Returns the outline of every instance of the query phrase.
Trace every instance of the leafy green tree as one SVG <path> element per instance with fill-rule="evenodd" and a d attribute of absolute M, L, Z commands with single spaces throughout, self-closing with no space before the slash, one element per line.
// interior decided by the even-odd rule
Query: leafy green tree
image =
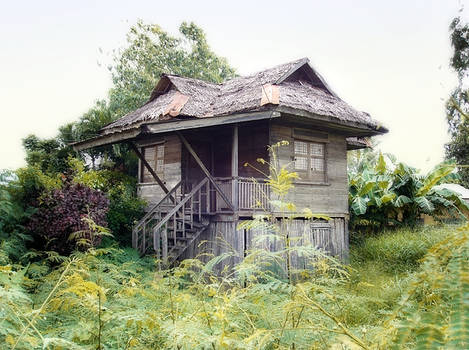
<path fill-rule="evenodd" d="M 452 22 L 450 26 L 451 38 L 451 44 L 453 48 L 453 55 L 451 59 L 451 66 L 456 72 L 458 76 L 458 85 L 452 92 L 446 106 L 447 112 L 447 118 L 451 140 L 445 147 L 447 158 L 455 161 L 460 165 L 469 165 L 469 122 L 466 115 L 469 111 L 469 92 L 464 84 L 469 74 L 469 25 L 462 23 L 460 18 L 456 17 Z M 461 183 L 467 187 L 469 186 L 469 168 L 465 167 L 459 167 L 459 172 L 461 176 Z"/>
<path fill-rule="evenodd" d="M 225 59 L 218 56 L 210 49 L 205 34 L 202 29 L 193 23 L 183 22 L 178 29 L 182 37 L 174 37 L 154 24 L 146 24 L 140 21 L 136 25 L 132 26 L 127 36 L 128 46 L 114 57 L 114 65 L 110 67 L 114 86 L 110 89 L 109 98 L 109 105 L 113 113 L 117 116 L 121 116 L 137 108 L 146 102 L 162 73 L 169 73 L 218 83 L 234 76 L 236 72 L 229 65 Z"/>
<path fill-rule="evenodd" d="M 23 146 L 26 152 L 26 161 L 29 166 L 38 167 L 43 173 L 64 173 L 68 168 L 68 158 L 74 155 L 72 148 L 65 143 L 59 138 L 41 139 L 34 135 L 30 135 L 23 139 Z"/>
<path fill-rule="evenodd" d="M 63 172 L 67 170 L 67 159 L 75 154 L 68 145 L 73 142 L 88 139 L 97 136 L 101 128 L 144 104 L 148 99 L 162 73 L 167 73 L 201 79 L 213 82 L 219 82 L 235 76 L 235 72 L 225 59 L 216 55 L 209 46 L 205 34 L 202 29 L 193 23 L 184 22 L 179 26 L 180 37 L 172 36 L 155 24 L 146 24 L 140 21 L 131 27 L 127 37 L 127 46 L 115 52 L 113 64 L 109 68 L 113 83 L 106 99 L 97 100 L 94 105 L 75 122 L 61 126 L 57 138 L 41 139 L 34 135 L 28 136 L 23 142 L 29 165 L 39 166 L 44 172 Z M 105 167 L 119 169 L 130 175 L 135 175 L 137 171 L 137 159 L 125 144 L 99 147 L 81 152 L 82 159 L 90 160 L 94 167 L 99 163 Z"/>
<path fill-rule="evenodd" d="M 202 29 L 193 23 L 184 22 L 179 26 L 180 37 L 175 37 L 164 31 L 158 25 L 139 22 L 132 26 L 127 36 L 127 47 L 117 52 L 114 57 L 114 63 L 109 68 L 112 78 L 113 84 L 107 100 L 100 100 L 74 124 L 67 136 L 77 141 L 96 136 L 102 127 L 143 105 L 148 99 L 162 73 L 168 73 L 215 82 L 220 82 L 234 76 L 235 72 L 225 59 L 216 55 L 209 47 L 205 34 Z M 121 166 L 129 174 L 134 175 L 136 171 L 136 159 L 125 144 L 111 147 L 102 147 L 84 152 L 93 161 L 99 158 L 112 161 L 117 167 Z"/>

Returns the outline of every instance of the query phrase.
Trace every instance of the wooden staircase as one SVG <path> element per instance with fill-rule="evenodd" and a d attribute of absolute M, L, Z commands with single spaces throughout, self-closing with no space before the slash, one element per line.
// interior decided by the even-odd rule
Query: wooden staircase
<path fill-rule="evenodd" d="M 165 265 L 172 265 L 208 226 L 208 220 L 207 215 L 210 214 L 210 185 L 208 177 L 204 179 L 191 189 L 189 193 L 184 193 L 184 187 L 181 181 L 172 189 L 154 206 L 150 209 L 142 219 L 134 226 L 132 234 L 132 246 L 139 251 L 141 255 L 152 254 L 156 255 Z"/>

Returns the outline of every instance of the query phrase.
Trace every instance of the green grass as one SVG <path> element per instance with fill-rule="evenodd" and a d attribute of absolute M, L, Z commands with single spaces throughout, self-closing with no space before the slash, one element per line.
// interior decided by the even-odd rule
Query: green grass
<path fill-rule="evenodd" d="M 454 226 L 424 226 L 413 229 L 402 229 L 384 232 L 378 235 L 357 239 L 355 239 L 356 243 L 352 245 L 350 254 L 352 266 L 357 269 L 371 270 L 366 265 L 370 264 L 376 269 L 392 274 L 414 271 L 419 266 L 419 262 L 425 255 L 430 247 L 447 237 L 455 228 Z"/>
<path fill-rule="evenodd" d="M 356 238 L 350 249 L 350 278 L 348 283 L 337 292 L 346 294 L 350 301 L 343 306 L 342 317 L 349 325 L 359 327 L 372 327 L 378 324 L 387 317 L 402 297 L 412 282 L 419 268 L 421 260 L 432 246 L 439 242 L 449 235 L 456 228 L 452 226 L 423 226 L 415 229 L 402 229 L 384 232 L 378 235 Z"/>

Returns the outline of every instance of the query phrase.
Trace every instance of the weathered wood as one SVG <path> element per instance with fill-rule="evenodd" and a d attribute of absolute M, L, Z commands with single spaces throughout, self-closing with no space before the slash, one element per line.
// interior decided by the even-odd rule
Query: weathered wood
<path fill-rule="evenodd" d="M 277 106 L 275 111 L 282 113 L 282 119 L 289 122 L 303 123 L 303 124 L 311 126 L 313 122 L 319 126 L 324 127 L 338 131 L 347 136 L 351 136 L 366 137 L 378 135 L 384 133 L 385 128 L 383 127 L 373 128 L 352 122 L 337 119 L 333 117 L 320 115 L 305 111 L 283 106 Z"/>
<path fill-rule="evenodd" d="M 165 185 L 150 165 L 134 143 L 129 141 L 129 145 L 134 152 L 150 173 L 158 184 L 163 190 L 166 193 L 170 192 L 169 191 Z M 172 201 L 173 200 L 175 198 L 171 197 Z"/>
<path fill-rule="evenodd" d="M 181 208 L 184 205 L 195 195 L 199 192 L 200 192 L 201 188 L 207 183 L 208 179 L 207 179 L 205 180 L 204 180 L 200 183 L 187 195 L 175 206 L 171 209 L 171 210 L 165 217 L 161 219 L 155 227 L 154 230 L 158 230 L 162 228 L 162 226 L 176 214 Z"/>
<path fill-rule="evenodd" d="M 179 137 L 181 141 L 189 152 L 193 157 L 203 172 L 207 177 L 215 188 L 220 194 L 220 195 L 230 208 L 230 209 L 234 211 L 234 208 L 232 203 L 222 191 L 218 185 L 213 177 L 207 169 L 196 153 L 188 142 L 183 135 L 179 132 L 176 133 Z"/>
<path fill-rule="evenodd" d="M 294 188 L 287 196 L 287 200 L 294 202 L 298 208 L 310 208 L 314 213 L 333 215 L 348 215 L 348 209 L 347 162 L 345 136 L 330 132 L 326 145 L 325 178 L 323 182 L 314 182 L 308 179 L 302 179 L 300 174 L 300 180 L 295 181 Z M 289 170 L 295 171 L 293 162 L 294 150 L 293 126 L 288 124 L 273 122 L 271 126 L 271 144 L 284 140 L 288 141 L 289 145 L 278 149 L 278 155 L 279 166 L 287 166 Z"/>
<path fill-rule="evenodd" d="M 165 195 L 157 204 L 150 208 L 150 209 L 139 221 L 135 226 L 136 230 L 137 229 L 142 225 L 149 219 L 156 209 L 169 199 L 173 198 L 172 200 L 174 203 L 174 197 L 172 196 L 175 196 L 176 192 L 181 186 L 182 182 L 180 181 L 176 186 L 171 189 L 172 190 Z"/>
<path fill-rule="evenodd" d="M 232 188 L 232 198 L 231 198 L 234 212 L 238 211 L 239 203 L 239 199 L 238 176 L 238 162 L 239 164 L 238 157 L 238 124 L 233 125 L 232 140 L 231 164 Z"/>
<path fill-rule="evenodd" d="M 162 250 L 161 254 L 163 262 L 164 263 L 166 264 L 168 261 L 168 231 L 166 227 L 162 232 L 161 238 L 162 240 Z"/>
<path fill-rule="evenodd" d="M 77 142 L 70 144 L 75 151 L 80 151 L 100 146 L 118 143 L 125 142 L 138 136 L 141 132 L 140 128 L 134 129 L 127 131 L 123 131 L 118 133 L 114 133 L 107 135 L 102 135 L 97 137 L 82 141 Z"/>
<path fill-rule="evenodd" d="M 276 118 L 280 117 L 280 114 L 275 111 L 267 111 L 265 112 L 254 112 L 237 114 L 219 117 L 211 117 L 201 118 L 179 121 L 173 121 L 153 123 L 146 124 L 145 128 L 148 133 L 157 134 L 183 130 L 187 130 L 208 127 L 218 125 L 224 125 L 236 123 Z"/>

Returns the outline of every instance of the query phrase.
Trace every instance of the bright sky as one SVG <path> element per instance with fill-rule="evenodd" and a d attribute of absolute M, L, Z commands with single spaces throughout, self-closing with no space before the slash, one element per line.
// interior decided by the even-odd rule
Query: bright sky
<path fill-rule="evenodd" d="M 76 119 L 92 105 L 94 100 L 105 97 L 111 82 L 106 66 L 114 49 L 124 46 L 127 29 L 140 18 L 147 22 L 154 22 L 174 34 L 182 21 L 193 21 L 205 30 L 210 44 L 216 53 L 227 58 L 240 74 L 246 74 L 306 56 L 338 95 L 355 108 L 366 111 L 390 129 L 390 133 L 381 139 L 380 149 L 396 154 L 399 160 L 427 171 L 443 159 L 443 146 L 448 138 L 443 103 L 456 83 L 456 76 L 449 68 L 450 48 L 448 26 L 462 4 L 469 1 L 451 0 L 405 0 L 383 1 L 370 0 L 302 1 L 136 1 L 12 1 L 0 0 L 0 168 L 16 168 L 25 164 L 20 140 L 31 133 L 44 137 L 54 136 L 59 126 Z M 467 9 L 463 14 L 466 22 L 469 18 Z"/>

